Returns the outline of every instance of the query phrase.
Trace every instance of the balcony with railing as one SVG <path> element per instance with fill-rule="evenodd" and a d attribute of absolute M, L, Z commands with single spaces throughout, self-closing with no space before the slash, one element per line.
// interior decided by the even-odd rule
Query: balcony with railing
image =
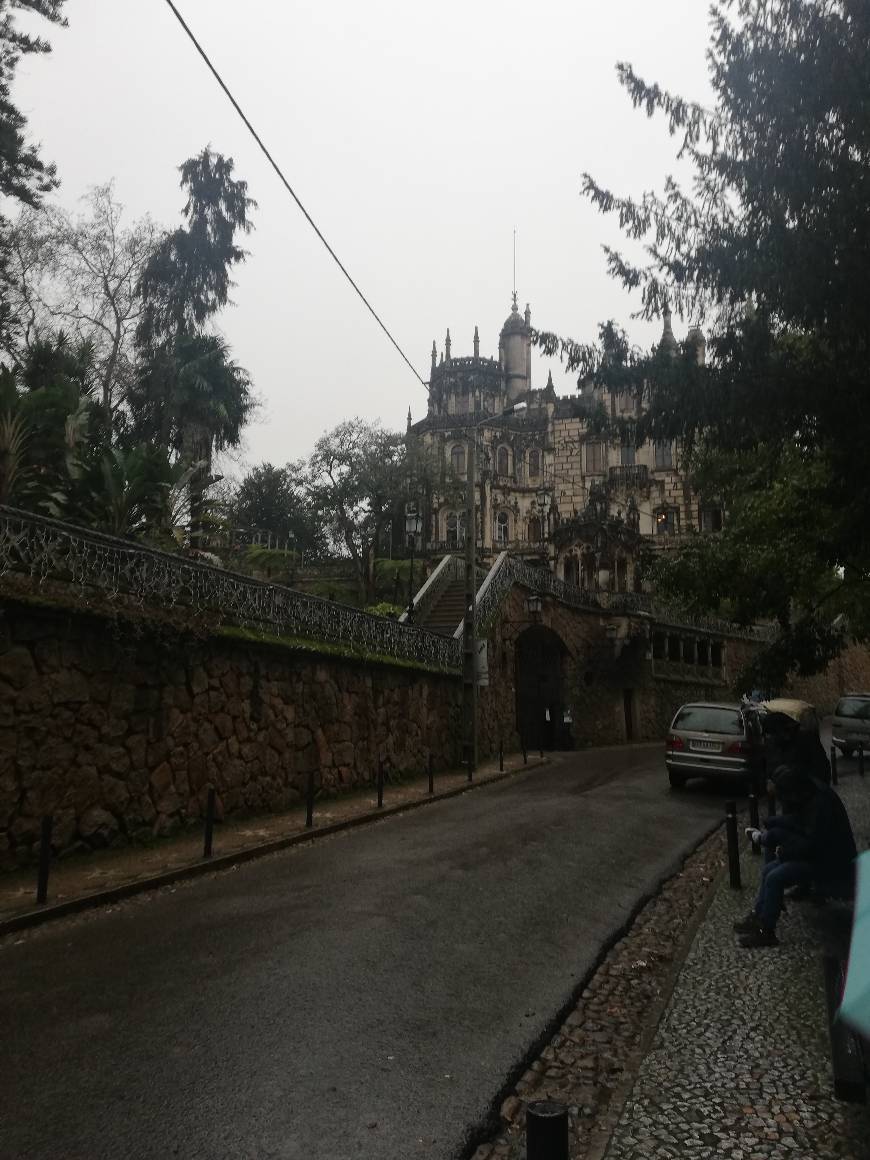
<path fill-rule="evenodd" d="M 649 467 L 644 464 L 610 466 L 608 470 L 608 483 L 611 488 L 620 488 L 630 490 L 644 490 L 649 488 Z"/>

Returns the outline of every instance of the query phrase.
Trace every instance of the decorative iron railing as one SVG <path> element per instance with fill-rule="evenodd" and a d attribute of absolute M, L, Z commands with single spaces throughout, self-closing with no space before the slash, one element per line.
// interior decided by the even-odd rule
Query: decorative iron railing
<path fill-rule="evenodd" d="M 0 506 L 0 576 L 10 572 L 29 575 L 38 582 L 59 581 L 79 589 L 83 598 L 93 592 L 110 601 L 123 597 L 135 604 L 169 609 L 183 608 L 226 625 L 254 628 L 266 632 L 343 645 L 359 651 L 422 664 L 445 671 L 455 671 L 461 668 L 461 649 L 449 638 L 277 585 L 270 584 L 205 564 L 26 512 Z"/>

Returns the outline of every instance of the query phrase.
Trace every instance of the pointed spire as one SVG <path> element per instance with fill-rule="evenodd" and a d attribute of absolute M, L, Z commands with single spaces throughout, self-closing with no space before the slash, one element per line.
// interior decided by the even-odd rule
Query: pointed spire
<path fill-rule="evenodd" d="M 410 433 L 412 425 L 412 416 L 411 407 L 409 406 L 407 414 L 407 432 Z"/>
<path fill-rule="evenodd" d="M 530 307 L 529 303 L 526 303 L 524 319 L 526 327 L 529 327 L 531 322 L 531 316 Z"/>
<path fill-rule="evenodd" d="M 547 388 L 551 388 L 554 389 L 554 385 L 551 368 L 548 372 Z"/>
<path fill-rule="evenodd" d="M 512 293 L 512 313 L 518 313 L 518 300 L 517 291 L 514 289 Z"/>
<path fill-rule="evenodd" d="M 436 342 L 437 341 L 433 340 L 431 355 L 431 370 L 435 371 L 437 364 L 437 349 Z"/>
<path fill-rule="evenodd" d="M 445 361 L 450 361 L 451 355 L 451 340 L 449 328 L 448 328 L 446 333 L 445 350 Z"/>
<path fill-rule="evenodd" d="M 668 301 L 666 299 L 664 305 L 662 314 L 663 320 L 663 331 L 661 341 L 662 346 L 671 351 L 677 350 L 677 342 L 672 328 L 671 319 L 672 317 Z"/>
<path fill-rule="evenodd" d="M 479 337 L 478 326 L 475 324 L 473 345 L 474 353 L 474 357 L 479 359 Z"/>

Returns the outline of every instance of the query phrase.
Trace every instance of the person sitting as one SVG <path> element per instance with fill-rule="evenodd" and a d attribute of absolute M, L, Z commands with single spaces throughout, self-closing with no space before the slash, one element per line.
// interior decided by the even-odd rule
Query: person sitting
<path fill-rule="evenodd" d="M 773 780 L 783 811 L 765 831 L 755 830 L 750 836 L 775 854 L 763 867 L 759 889 L 754 908 L 745 918 L 734 924 L 741 946 L 748 948 L 777 946 L 776 925 L 783 908 L 783 895 L 788 886 L 813 886 L 822 897 L 850 897 L 853 889 L 853 866 L 857 851 L 848 815 L 838 795 L 827 785 L 790 766 L 781 766 L 776 770 Z"/>

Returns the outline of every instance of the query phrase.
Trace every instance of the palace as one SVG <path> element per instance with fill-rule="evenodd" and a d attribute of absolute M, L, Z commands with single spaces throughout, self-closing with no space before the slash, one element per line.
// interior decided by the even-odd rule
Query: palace
<path fill-rule="evenodd" d="M 634 394 L 617 394 L 598 388 L 559 398 L 550 375 L 544 388 L 533 388 L 531 372 L 531 311 L 519 312 L 515 293 L 513 307 L 500 332 L 497 358 L 481 356 L 479 334 L 475 327 L 472 356 L 454 357 L 449 329 L 441 356 L 433 342 L 427 417 L 413 424 L 409 411 L 408 429 L 442 464 L 442 485 L 425 500 L 420 548 L 448 553 L 462 548 L 465 538 L 464 486 L 471 438 L 475 438 L 475 493 L 478 558 L 489 563 L 505 549 L 533 564 L 551 569 L 559 578 L 591 591 L 642 592 L 639 563 L 643 547 L 670 548 L 688 533 L 719 530 L 723 516 L 718 504 L 706 505 L 691 490 L 679 467 L 679 447 L 670 443 L 636 446 L 632 443 L 611 444 L 589 430 L 589 416 L 602 405 L 611 416 L 636 416 L 640 404 Z M 699 328 L 691 328 L 686 339 L 695 344 L 700 362 L 705 359 L 705 339 Z M 665 313 L 661 344 L 677 349 L 669 311 Z"/>

